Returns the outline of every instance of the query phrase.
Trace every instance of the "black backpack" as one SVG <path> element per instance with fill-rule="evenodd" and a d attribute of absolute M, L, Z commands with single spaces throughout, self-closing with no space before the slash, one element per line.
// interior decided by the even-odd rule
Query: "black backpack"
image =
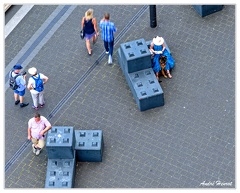
<path fill-rule="evenodd" d="M 12 75 L 13 70 L 12 72 L 11 70 L 9 77 L 10 77 L 9 82 L 10 88 L 13 90 L 15 90 L 19 88 L 19 85 L 17 85 L 16 80 L 17 77 L 21 75 L 19 74 L 17 74 L 14 78 Z"/>

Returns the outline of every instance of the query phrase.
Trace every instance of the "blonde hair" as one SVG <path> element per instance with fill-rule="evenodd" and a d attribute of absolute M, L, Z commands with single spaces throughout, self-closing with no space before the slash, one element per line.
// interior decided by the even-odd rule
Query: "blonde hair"
<path fill-rule="evenodd" d="M 85 16 L 86 20 L 89 20 L 93 18 L 93 9 L 89 9 L 85 12 Z"/>

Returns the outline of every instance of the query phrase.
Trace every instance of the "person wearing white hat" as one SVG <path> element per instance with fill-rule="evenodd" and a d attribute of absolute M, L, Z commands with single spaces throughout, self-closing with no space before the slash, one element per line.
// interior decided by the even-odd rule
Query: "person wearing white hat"
<path fill-rule="evenodd" d="M 35 108 L 33 109 L 38 110 L 38 102 L 40 105 L 40 107 L 43 107 L 45 103 L 43 93 L 44 88 L 44 84 L 46 84 L 48 80 L 48 77 L 41 73 L 37 73 L 37 69 L 34 67 L 33 67 L 28 70 L 28 71 L 31 76 L 28 81 L 28 86 L 26 87 L 30 90 L 33 102 L 32 108 Z"/>
<path fill-rule="evenodd" d="M 169 78 L 172 78 L 172 74 L 171 76 L 170 71 L 174 66 L 175 61 L 174 60 L 170 53 L 167 50 L 164 43 L 164 39 L 162 37 L 158 36 L 156 36 L 152 41 L 150 46 L 150 50 L 154 55 L 152 67 L 153 67 L 153 71 L 155 72 L 157 79 L 159 79 L 159 73 L 161 69 L 161 67 L 159 61 L 159 60 L 162 55 L 166 56 L 167 60 L 165 69 Z"/>

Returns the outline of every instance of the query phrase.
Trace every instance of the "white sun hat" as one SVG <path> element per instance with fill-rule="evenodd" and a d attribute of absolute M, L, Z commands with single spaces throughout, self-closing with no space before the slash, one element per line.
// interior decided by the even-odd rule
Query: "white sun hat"
<path fill-rule="evenodd" d="M 155 45 L 159 45 L 158 46 L 163 44 L 164 43 L 164 39 L 162 37 L 156 36 L 158 37 L 153 38 L 153 42 Z"/>
<path fill-rule="evenodd" d="M 34 67 L 28 69 L 29 74 L 34 75 L 37 73 L 37 69 Z"/>

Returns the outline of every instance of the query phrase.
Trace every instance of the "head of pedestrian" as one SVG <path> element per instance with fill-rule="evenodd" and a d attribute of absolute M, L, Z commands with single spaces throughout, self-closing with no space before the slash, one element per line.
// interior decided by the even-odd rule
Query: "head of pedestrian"
<path fill-rule="evenodd" d="M 85 16 L 86 20 L 89 20 L 93 18 L 93 9 L 89 9 L 85 12 Z"/>
<path fill-rule="evenodd" d="M 37 74 L 37 69 L 34 67 L 28 69 L 29 74 L 33 76 Z"/>
<path fill-rule="evenodd" d="M 105 13 L 104 16 L 104 17 L 105 20 L 109 20 L 110 18 L 110 14 L 109 13 Z"/>
<path fill-rule="evenodd" d="M 18 73 L 20 72 L 20 71 L 23 67 L 22 68 L 21 64 L 16 64 L 15 66 L 14 64 L 13 70 Z"/>
<path fill-rule="evenodd" d="M 34 118 L 36 122 L 38 122 L 42 119 L 40 119 L 40 114 L 38 112 L 34 114 Z"/>
<path fill-rule="evenodd" d="M 156 45 L 162 45 L 164 43 L 164 39 L 162 37 L 156 36 L 157 37 L 153 38 L 153 43 Z"/>

